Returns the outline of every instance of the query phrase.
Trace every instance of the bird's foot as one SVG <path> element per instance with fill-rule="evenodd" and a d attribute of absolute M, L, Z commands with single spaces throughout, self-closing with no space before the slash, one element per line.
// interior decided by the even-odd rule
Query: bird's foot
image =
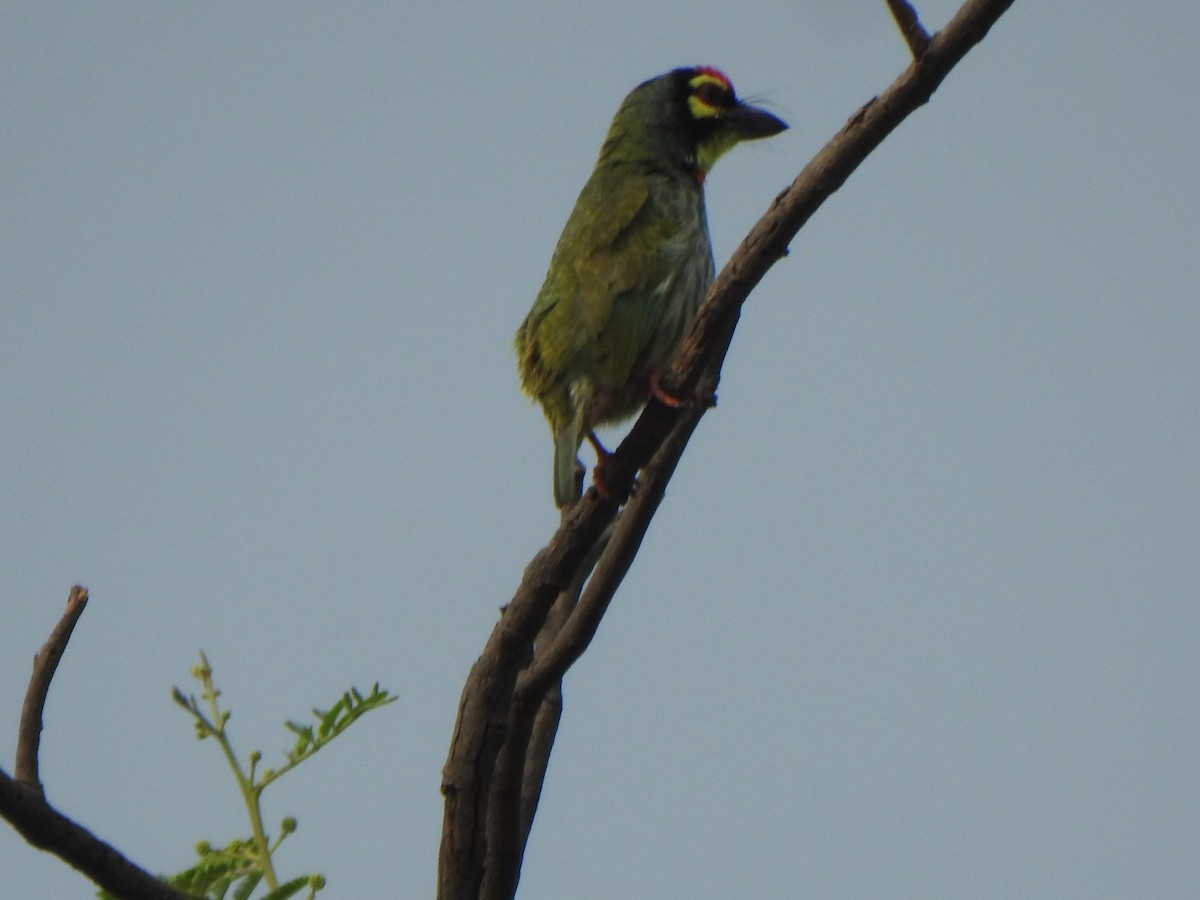
<path fill-rule="evenodd" d="M 609 486 L 606 475 L 607 463 L 611 455 L 599 460 L 593 472 L 593 485 L 600 496 L 606 500 L 620 506 L 638 493 L 639 482 L 635 476 L 631 481 L 627 493 L 623 496 Z"/>
<path fill-rule="evenodd" d="M 665 406 L 672 409 L 708 409 L 717 406 L 717 399 L 716 394 L 697 392 L 690 396 L 680 397 L 667 390 L 663 384 L 664 371 L 660 369 L 652 369 L 647 378 L 647 389 L 649 394 Z"/>
<path fill-rule="evenodd" d="M 593 484 L 599 494 L 605 499 L 619 505 L 623 503 L 637 491 L 637 479 L 632 480 L 627 497 L 622 497 L 609 486 L 606 476 L 606 471 L 613 454 L 602 445 L 593 430 L 589 430 L 586 435 L 587 439 L 594 449 L 597 456 L 597 464 L 593 471 Z"/>

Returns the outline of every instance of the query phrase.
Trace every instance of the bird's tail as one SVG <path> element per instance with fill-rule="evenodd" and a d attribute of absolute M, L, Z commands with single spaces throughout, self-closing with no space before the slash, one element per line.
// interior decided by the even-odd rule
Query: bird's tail
<path fill-rule="evenodd" d="M 554 498 L 557 507 L 561 509 L 573 504 L 580 497 L 581 485 L 576 475 L 577 455 L 580 443 L 579 428 L 572 422 L 556 431 L 554 437 Z"/>

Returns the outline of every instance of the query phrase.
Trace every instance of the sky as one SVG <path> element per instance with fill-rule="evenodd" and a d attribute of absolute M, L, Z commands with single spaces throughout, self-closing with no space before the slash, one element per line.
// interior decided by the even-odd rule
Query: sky
<path fill-rule="evenodd" d="M 50 691 L 40 760 L 50 802 L 153 872 L 188 867 L 194 845 L 249 833 L 221 758 L 169 699 L 203 649 L 214 666 L 237 748 L 277 762 L 292 740 L 281 724 L 378 681 L 398 697 L 266 794 L 267 821 L 300 820 L 277 860 L 282 873 L 324 872 L 328 898 L 432 897 L 441 814 L 438 786 L 463 680 L 528 560 L 554 531 L 549 431 L 518 388 L 510 339 L 540 287 L 553 246 L 621 98 L 640 81 L 680 65 L 715 64 L 792 129 L 724 157 L 707 181 L 709 216 L 718 266 L 778 193 L 857 108 L 906 68 L 909 54 L 881 3 L 852 0 L 726 4 L 615 0 L 605 4 L 4 3 L 0 16 L 0 740 L 8 772 L 30 663 L 78 582 L 92 594 Z M 701 422 L 640 554 L 589 651 L 567 677 L 564 715 L 522 876 L 521 900 L 788 898 L 1194 898 L 1200 876 L 1200 426 L 1198 5 L 1017 1 L 986 39 L 815 215 L 747 303 L 720 385 L 720 405 Z M 92 896 L 87 880 L 0 827 L 5 893 L 30 900 Z M 922 21 L 938 29 L 958 4 L 921 0 Z"/>

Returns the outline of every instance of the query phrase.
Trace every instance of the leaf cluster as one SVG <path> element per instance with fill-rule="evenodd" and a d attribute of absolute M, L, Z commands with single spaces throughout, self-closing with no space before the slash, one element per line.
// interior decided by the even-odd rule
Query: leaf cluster
<path fill-rule="evenodd" d="M 201 685 L 200 695 L 186 694 L 177 687 L 172 689 L 172 699 L 191 716 L 198 740 L 212 739 L 219 745 L 242 796 L 253 834 L 248 838 L 236 838 L 220 849 L 204 841 L 197 845 L 198 864 L 166 879 L 171 886 L 191 896 L 215 900 L 248 900 L 263 883 L 268 891 L 257 900 L 286 900 L 307 888 L 310 900 L 326 883 L 320 874 L 301 875 L 280 884 L 274 868 L 274 857 L 285 838 L 298 828 L 297 820 L 289 816 L 281 820 L 277 837 L 271 841 L 264 826 L 261 799 L 265 788 L 316 754 L 367 713 L 395 701 L 377 682 L 366 696 L 352 686 L 327 710 L 313 708 L 314 723 L 304 724 L 289 720 L 284 725 L 295 738 L 292 747 L 284 752 L 285 761 L 277 767 L 260 767 L 262 751 L 252 750 L 244 767 L 235 751 L 226 728 L 232 713 L 220 705 L 221 692 L 215 685 L 212 668 L 204 652 L 190 673 Z M 112 896 L 102 891 L 100 898 Z"/>

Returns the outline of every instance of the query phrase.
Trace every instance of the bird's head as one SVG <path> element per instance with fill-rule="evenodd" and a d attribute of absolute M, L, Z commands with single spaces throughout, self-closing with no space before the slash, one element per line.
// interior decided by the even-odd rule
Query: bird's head
<path fill-rule="evenodd" d="M 641 84 L 626 97 L 612 123 L 600 158 L 671 162 L 693 172 L 701 181 L 719 157 L 740 142 L 767 137 L 780 133 L 788 127 L 783 121 L 766 111 L 739 100 L 728 78 L 714 67 L 679 68 Z"/>

